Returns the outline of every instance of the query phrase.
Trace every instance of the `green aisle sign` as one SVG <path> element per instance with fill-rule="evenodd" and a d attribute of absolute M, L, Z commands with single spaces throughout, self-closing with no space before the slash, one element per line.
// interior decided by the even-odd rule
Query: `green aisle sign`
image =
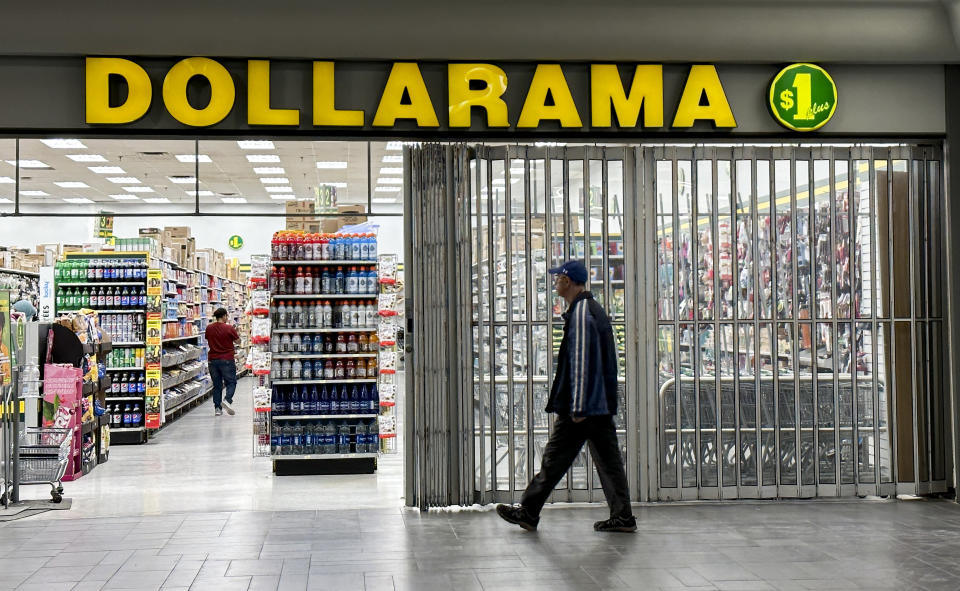
<path fill-rule="evenodd" d="M 791 130 L 804 132 L 817 130 L 831 119 L 836 109 L 838 96 L 836 85 L 828 73 L 817 65 L 806 63 L 799 63 L 788 66 L 779 72 L 770 85 L 769 104 L 773 115 L 781 125 Z"/>
<path fill-rule="evenodd" d="M 244 243 L 242 237 L 238 235 L 234 235 L 229 238 L 228 243 L 229 247 L 234 250 L 239 250 L 243 248 Z"/>

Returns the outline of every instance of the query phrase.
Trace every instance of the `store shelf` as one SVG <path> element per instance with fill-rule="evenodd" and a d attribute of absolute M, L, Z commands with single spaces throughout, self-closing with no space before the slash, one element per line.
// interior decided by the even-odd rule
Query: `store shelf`
<path fill-rule="evenodd" d="M 314 420 L 337 419 L 361 419 L 374 418 L 380 415 L 377 413 L 371 413 L 367 414 L 355 414 L 321 415 L 273 415 L 270 417 L 274 420 Z"/>
<path fill-rule="evenodd" d="M 126 346 L 144 346 L 146 342 L 140 341 L 134 342 L 116 342 L 112 343 L 113 347 Z"/>
<path fill-rule="evenodd" d="M 281 265 L 304 266 L 377 266 L 378 260 L 299 260 L 295 261 L 287 260 L 273 260 L 270 265 L 275 266 Z"/>
<path fill-rule="evenodd" d="M 102 286 L 108 287 L 113 286 L 122 286 L 143 287 L 146 282 L 145 281 L 131 282 L 70 282 L 56 283 L 57 287 L 79 287 Z"/>
<path fill-rule="evenodd" d="M 364 332 L 376 332 L 377 328 L 368 328 L 300 328 L 272 329 L 273 333 L 339 333 Z"/>
<path fill-rule="evenodd" d="M 211 387 L 204 390 L 192 397 L 187 400 L 180 403 L 170 409 L 166 409 L 164 412 L 165 416 L 169 416 L 170 415 L 200 398 L 212 391 L 212 387 Z"/>
<path fill-rule="evenodd" d="M 111 433 L 135 432 L 141 432 L 145 430 L 145 427 L 127 427 L 125 428 L 111 428 Z"/>
<path fill-rule="evenodd" d="M 375 453 L 352 453 L 348 454 L 321 454 L 299 455 L 270 455 L 273 460 L 325 460 L 348 459 L 371 458 L 377 458 L 379 454 Z"/>
<path fill-rule="evenodd" d="M 131 367 L 127 368 L 106 368 L 106 372 L 121 372 L 140 371 L 144 371 L 144 368 L 140 367 Z"/>
<path fill-rule="evenodd" d="M 108 394 L 105 398 L 105 402 L 116 401 L 142 401 L 145 395 L 135 396 L 117 396 L 115 397 Z"/>
<path fill-rule="evenodd" d="M 39 273 L 35 272 L 26 271 L 10 269 L 6 268 L 0 268 L 0 273 L 14 274 L 24 276 L 35 278 L 39 278 Z"/>
<path fill-rule="evenodd" d="M 331 354 L 272 354 L 271 359 L 322 359 L 345 358 L 374 358 L 379 355 L 376 353 L 335 353 Z"/>
<path fill-rule="evenodd" d="M 100 314 L 118 314 L 137 313 L 141 314 L 145 313 L 143 308 L 119 309 L 106 309 L 86 308 L 82 309 L 92 310 Z M 57 313 L 68 313 L 77 312 L 81 309 L 61 309 L 57 308 Z"/>
<path fill-rule="evenodd" d="M 179 337 L 165 338 L 165 337 L 161 339 L 163 343 L 174 342 L 178 341 L 194 339 L 199 337 L 203 335 L 196 334 L 198 335 L 183 336 Z"/>
<path fill-rule="evenodd" d="M 273 380 L 271 385 L 297 385 L 320 384 L 340 384 L 363 383 L 376 383 L 377 379 L 334 379 L 332 380 Z"/>
<path fill-rule="evenodd" d="M 379 294 L 273 294 L 272 299 L 284 299 L 288 300 L 295 299 L 344 299 L 348 300 L 357 299 L 373 299 L 377 298 Z"/>

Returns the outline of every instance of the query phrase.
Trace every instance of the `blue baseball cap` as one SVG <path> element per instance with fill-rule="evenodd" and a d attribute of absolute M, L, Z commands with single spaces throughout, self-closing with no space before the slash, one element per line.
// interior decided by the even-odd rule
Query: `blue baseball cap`
<path fill-rule="evenodd" d="M 583 263 L 578 260 L 569 260 L 557 267 L 549 269 L 550 274 L 564 275 L 571 279 L 574 283 L 581 284 L 586 284 L 588 279 L 588 273 L 586 268 Z"/>

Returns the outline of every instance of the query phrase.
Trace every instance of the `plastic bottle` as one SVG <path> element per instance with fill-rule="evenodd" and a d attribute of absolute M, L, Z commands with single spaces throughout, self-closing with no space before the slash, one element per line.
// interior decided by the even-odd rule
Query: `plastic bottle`
<path fill-rule="evenodd" d="M 292 372 L 292 366 L 289 360 L 283 360 L 281 364 L 281 380 L 290 380 Z"/>
<path fill-rule="evenodd" d="M 280 266 L 277 273 L 277 281 L 276 285 L 275 294 L 283 295 L 287 293 L 285 286 L 286 280 L 286 269 L 284 266 Z"/>
<path fill-rule="evenodd" d="M 378 365 L 376 357 L 370 357 L 367 362 L 367 374 L 368 378 L 376 378 L 377 374 Z"/>
<path fill-rule="evenodd" d="M 134 404 L 131 420 L 131 425 L 136 427 L 142 425 L 142 415 L 139 404 Z"/>
<path fill-rule="evenodd" d="M 322 306 L 322 312 L 323 316 L 322 323 L 322 327 L 327 328 L 331 328 L 334 326 L 333 315 L 333 308 L 329 300 L 324 300 Z"/>
<path fill-rule="evenodd" d="M 379 412 L 379 396 L 376 384 L 372 383 L 367 385 L 367 391 L 366 396 L 367 404 L 367 408 L 366 412 L 370 414 L 375 414 Z"/>
<path fill-rule="evenodd" d="M 311 272 L 311 267 L 307 267 L 304 271 L 302 280 L 303 286 L 303 294 L 309 295 L 313 293 L 314 289 L 313 276 Z"/>
<path fill-rule="evenodd" d="M 324 347 L 324 354 L 331 354 L 335 352 L 336 338 L 332 335 L 328 336 L 330 337 L 325 337 L 323 341 Z"/>
<path fill-rule="evenodd" d="M 123 415 L 123 427 L 130 427 L 132 422 L 132 412 L 130 404 L 126 404 L 124 408 Z"/>
<path fill-rule="evenodd" d="M 344 328 L 354 328 L 352 321 L 353 318 L 352 313 L 352 307 L 350 301 L 344 301 L 341 305 L 341 326 Z"/>
<path fill-rule="evenodd" d="M 346 279 L 343 267 L 338 265 L 334 278 L 333 293 L 340 295 L 345 294 L 346 290 Z"/>
<path fill-rule="evenodd" d="M 283 334 L 280 338 L 278 349 L 278 353 L 283 354 L 291 352 L 292 344 L 292 339 L 290 334 Z"/>
<path fill-rule="evenodd" d="M 322 234 L 313 234 L 312 247 L 313 252 L 312 259 L 315 260 L 322 260 L 322 244 L 321 242 L 322 238 Z"/>
<path fill-rule="evenodd" d="M 327 359 L 324 363 L 324 369 L 323 380 L 334 380 L 334 368 L 332 360 Z"/>
<path fill-rule="evenodd" d="M 360 304 L 355 301 L 350 301 L 351 327 L 358 328 L 362 327 L 361 311 Z M 365 314 L 364 317 L 365 320 Z"/>
<path fill-rule="evenodd" d="M 334 288 L 333 283 L 333 279 L 331 274 L 325 266 L 321 272 L 321 289 L 320 293 L 325 294 L 330 294 Z"/>
<path fill-rule="evenodd" d="M 346 342 L 346 352 L 351 353 L 359 353 L 359 346 L 356 334 L 352 333 L 347 336 Z"/>
<path fill-rule="evenodd" d="M 346 374 L 345 369 L 344 363 L 342 359 L 337 359 L 334 368 L 334 379 L 340 380 L 344 379 Z"/>
<path fill-rule="evenodd" d="M 276 407 L 277 407 L 276 413 L 281 416 L 288 414 L 289 410 L 289 405 L 287 393 L 285 392 L 283 388 L 279 388 L 275 394 Z"/>
<path fill-rule="evenodd" d="M 290 328 L 305 328 L 305 322 L 304 311 L 300 301 L 296 301 L 292 311 L 293 313 L 292 321 L 290 324 Z"/>
<path fill-rule="evenodd" d="M 321 234 L 320 240 L 319 245 L 320 243 L 321 254 L 318 260 L 330 260 L 331 256 L 330 249 L 330 238 L 329 234 Z"/>
<path fill-rule="evenodd" d="M 313 380 L 313 363 L 309 360 L 305 360 L 302 365 L 301 375 L 301 379 L 306 380 Z M 306 339 L 308 341 L 310 340 Z"/>
<path fill-rule="evenodd" d="M 311 353 L 316 354 L 322 354 L 324 346 L 323 339 L 322 335 L 317 334 L 313 337 Z M 320 374 L 322 373 L 322 369 L 318 369 L 316 373 Z M 321 362 L 317 361 L 318 368 Z M 320 379 L 319 375 L 317 379 Z"/>
<path fill-rule="evenodd" d="M 338 391 L 335 385 L 331 389 L 329 407 L 330 407 L 329 414 L 334 415 L 340 414 L 340 403 Z"/>
<path fill-rule="evenodd" d="M 345 424 L 341 424 L 338 428 L 338 437 L 337 454 L 347 454 L 351 453 L 350 436 L 350 427 Z"/>
<path fill-rule="evenodd" d="M 327 415 L 331 414 L 331 406 L 330 395 L 326 385 L 324 384 L 321 389 L 319 394 L 318 409 L 317 415 Z"/>
<path fill-rule="evenodd" d="M 377 353 L 379 352 L 379 339 L 376 333 L 370 333 L 369 340 L 369 346 L 370 352 Z"/>
<path fill-rule="evenodd" d="M 289 345 L 288 352 L 297 353 L 301 352 L 301 347 L 302 343 L 300 334 L 296 333 L 289 337 Z"/>
<path fill-rule="evenodd" d="M 314 415 L 320 414 L 319 403 L 319 391 L 315 383 L 311 388 L 309 396 L 309 408 L 308 410 L 309 414 Z"/>
<path fill-rule="evenodd" d="M 344 365 L 344 378 L 352 380 L 357 379 L 356 372 L 356 362 L 352 359 L 348 359 Z"/>
<path fill-rule="evenodd" d="M 341 333 L 337 335 L 335 351 L 337 353 L 346 353 L 346 339 L 345 334 Z"/>
<path fill-rule="evenodd" d="M 364 260 L 362 255 L 363 251 L 362 243 L 364 235 L 360 234 L 351 234 L 351 247 L 352 251 L 351 260 L 357 261 Z"/>

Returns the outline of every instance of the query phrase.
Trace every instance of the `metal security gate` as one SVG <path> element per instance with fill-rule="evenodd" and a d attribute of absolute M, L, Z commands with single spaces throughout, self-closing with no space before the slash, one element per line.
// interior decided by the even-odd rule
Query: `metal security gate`
<path fill-rule="evenodd" d="M 656 327 L 646 359 L 651 369 L 648 387 L 655 393 L 650 426 L 656 431 L 651 464 L 656 473 L 656 499 L 756 498 L 918 494 L 946 491 L 946 415 L 942 274 L 942 155 L 936 146 L 746 147 L 663 147 L 643 149 L 644 202 L 654 215 L 647 216 L 647 267 L 657 284 L 644 326 Z"/>
<path fill-rule="evenodd" d="M 553 419 L 544 412 L 562 333 L 564 302 L 554 294 L 548 269 L 571 257 L 584 260 L 591 273 L 590 289 L 611 316 L 619 352 L 621 389 L 618 422 L 621 447 L 627 462 L 632 495 L 637 496 L 638 471 L 637 466 L 638 427 L 635 358 L 636 338 L 627 338 L 629 318 L 636 318 L 631 287 L 636 281 L 636 265 L 629 247 L 634 229 L 634 164 L 632 148 L 480 146 L 470 164 L 470 199 L 473 374 L 473 397 L 475 493 L 478 502 L 515 502 L 538 469 Z M 585 448 L 552 497 L 553 501 L 603 501 L 602 489 Z"/>

